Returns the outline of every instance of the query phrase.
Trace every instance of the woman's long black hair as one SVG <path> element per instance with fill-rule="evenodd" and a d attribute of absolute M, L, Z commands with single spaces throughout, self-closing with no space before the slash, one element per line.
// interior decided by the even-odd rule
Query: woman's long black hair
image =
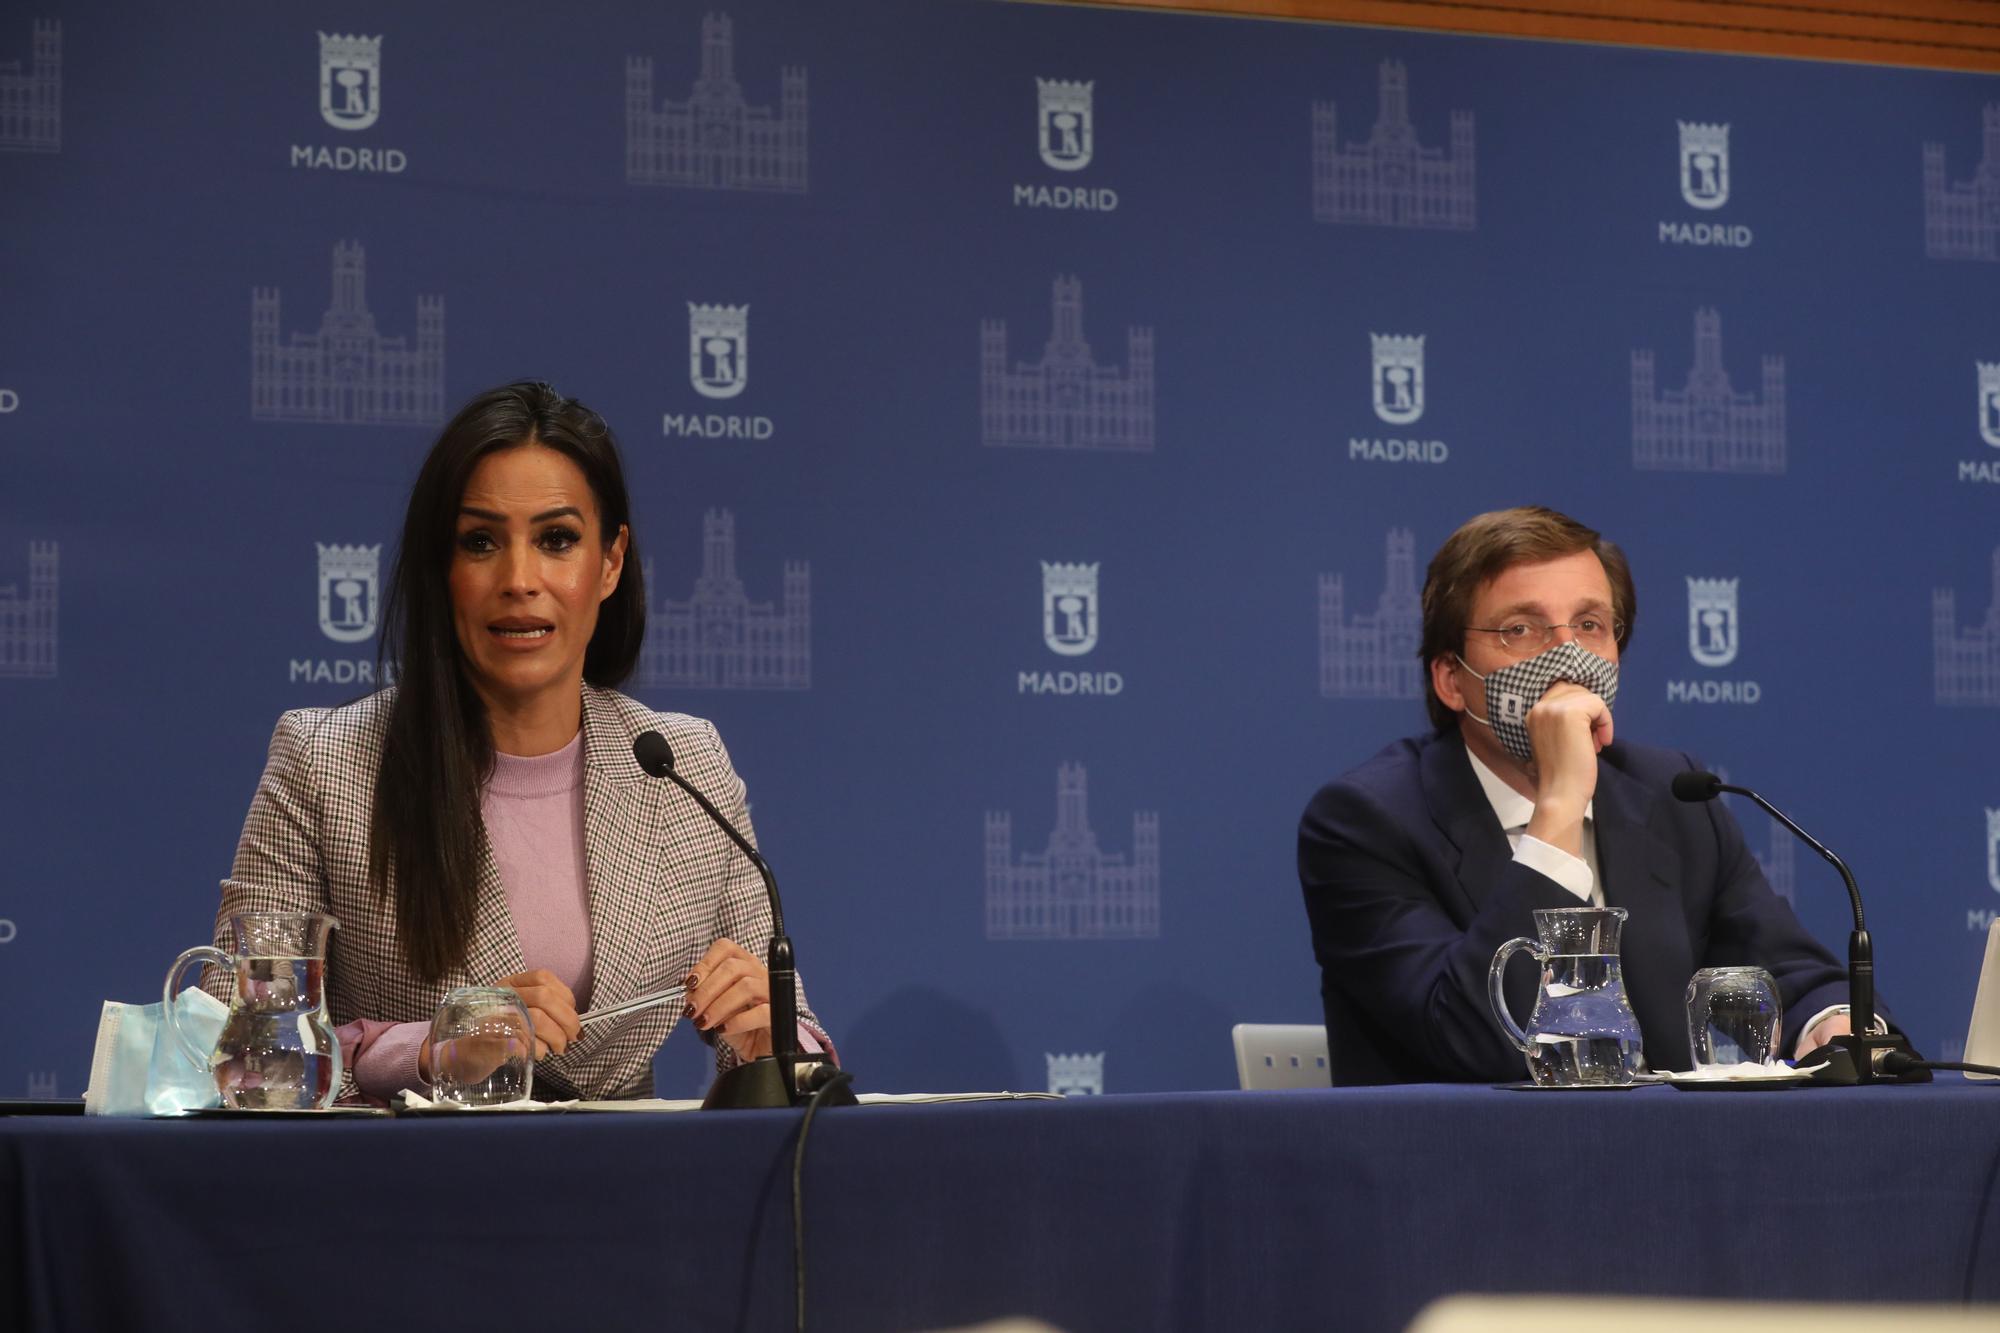
<path fill-rule="evenodd" d="M 565 454 L 582 470 L 597 503 L 607 548 L 624 525 L 628 532 L 623 571 L 616 590 L 602 602 L 584 662 L 584 679 L 594 685 L 613 688 L 632 672 L 643 640 L 646 604 L 640 562 L 629 532 L 630 507 L 616 440 L 601 416 L 543 383 L 523 380 L 474 397 L 446 426 L 425 458 L 412 492 L 389 586 L 378 677 L 397 681 L 374 796 L 369 854 L 371 877 L 379 893 L 393 893 L 397 924 L 408 963 L 420 980 L 437 982 L 465 961 L 475 924 L 478 872 L 484 837 L 479 798 L 494 761 L 486 708 L 470 682 L 457 636 L 449 585 L 459 506 L 473 470 L 487 455 L 533 442 Z"/>

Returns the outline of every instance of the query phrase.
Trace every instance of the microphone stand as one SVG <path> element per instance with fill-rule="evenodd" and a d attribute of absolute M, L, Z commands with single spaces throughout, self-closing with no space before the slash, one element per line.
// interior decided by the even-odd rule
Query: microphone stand
<path fill-rule="evenodd" d="M 1889 1053 L 1903 1050 L 1907 1044 L 1903 1036 L 1878 1028 L 1874 1005 L 1874 973 L 1871 938 L 1865 927 L 1862 902 L 1855 879 L 1845 862 L 1759 794 L 1746 788 L 1714 780 L 1711 793 L 1728 792 L 1747 797 L 1833 865 L 1840 872 L 1850 899 L 1854 924 L 1849 940 L 1848 963 L 1849 1007 L 1853 1031 L 1830 1038 L 1822 1049 L 1830 1056 L 1815 1077 L 1824 1083 L 1851 1084 L 1882 1082 L 1928 1082 L 1931 1078 L 1928 1068 L 1913 1068 L 1914 1060 L 1889 1061 Z"/>
<path fill-rule="evenodd" d="M 689 796 L 730 839 L 761 876 L 772 914 L 773 931 L 767 953 L 772 1019 L 772 1054 L 740 1063 L 719 1075 L 702 1103 L 702 1110 L 784 1107 L 802 1105 L 824 1089 L 820 1102 L 826 1105 L 852 1105 L 858 1102 L 847 1086 L 824 1088 L 840 1072 L 827 1061 L 809 1061 L 816 1067 L 801 1086 L 797 1045 L 797 982 L 792 942 L 786 934 L 776 880 L 767 862 L 718 809 L 674 768 L 671 749 L 657 732 L 647 732 L 634 743 L 634 756 L 647 772 L 670 781 Z M 655 747 L 647 744 L 649 737 L 660 743 Z"/>

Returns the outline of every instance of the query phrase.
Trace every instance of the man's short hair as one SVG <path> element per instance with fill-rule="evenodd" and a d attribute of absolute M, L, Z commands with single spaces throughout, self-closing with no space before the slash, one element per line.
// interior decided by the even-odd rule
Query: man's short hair
<path fill-rule="evenodd" d="M 1429 564 L 1422 594 L 1423 627 L 1419 656 L 1423 664 L 1426 705 L 1432 723 L 1441 732 L 1458 726 L 1458 715 L 1438 697 L 1429 669 L 1437 657 L 1462 653 L 1474 600 L 1479 587 L 1517 565 L 1550 561 L 1587 550 L 1596 554 L 1606 573 L 1613 597 L 1612 615 L 1621 625 L 1617 642 L 1622 653 L 1630 639 L 1636 618 L 1636 594 L 1627 561 L 1619 548 L 1592 529 L 1563 514 L 1542 506 L 1524 506 L 1480 514 L 1461 525 L 1441 546 Z"/>

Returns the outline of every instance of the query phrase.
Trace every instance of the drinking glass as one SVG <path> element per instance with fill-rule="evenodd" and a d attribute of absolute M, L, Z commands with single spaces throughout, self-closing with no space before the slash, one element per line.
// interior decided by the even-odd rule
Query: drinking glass
<path fill-rule="evenodd" d="M 527 1100 L 532 1092 L 535 1041 L 530 1017 L 516 990 L 505 987 L 460 987 L 449 992 L 435 1014 L 431 1032 L 432 1098 L 437 1102 L 473 1107 Z"/>
<path fill-rule="evenodd" d="M 1705 968 L 1694 974 L 1686 993 L 1689 1037 L 1695 1071 L 1746 1063 L 1768 1066 L 1778 1058 L 1777 1046 L 1784 1012 L 1771 974 L 1757 967 Z"/>

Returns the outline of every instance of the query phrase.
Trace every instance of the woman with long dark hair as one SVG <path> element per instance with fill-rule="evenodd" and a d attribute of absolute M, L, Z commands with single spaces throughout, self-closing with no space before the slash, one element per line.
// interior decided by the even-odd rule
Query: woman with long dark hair
<path fill-rule="evenodd" d="M 614 690 L 633 670 L 644 634 L 645 601 L 621 462 L 612 433 L 599 415 L 543 384 L 523 381 L 475 397 L 445 428 L 425 459 L 410 498 L 387 600 L 381 665 L 396 684 L 342 708 L 289 711 L 280 718 L 217 915 L 218 943 L 233 913 L 256 910 L 329 912 L 340 920 L 329 954 L 329 1003 L 360 1092 L 375 1099 L 428 1083 L 428 1020 L 448 989 L 467 984 L 507 984 L 520 992 L 536 1028 L 537 1090 L 582 1097 L 648 1095 L 653 1053 L 683 1015 L 714 1040 L 719 1070 L 771 1051 L 766 952 L 772 926 L 760 878 L 683 793 L 644 774 L 631 754 L 633 738 L 650 729 L 666 735 L 681 771 L 751 837 L 744 788 L 710 722 L 652 710 Z M 685 1009 L 653 1009 L 584 1030 L 577 1015 L 683 981 L 689 986 Z M 831 1050 L 801 996 L 801 1044 Z"/>

